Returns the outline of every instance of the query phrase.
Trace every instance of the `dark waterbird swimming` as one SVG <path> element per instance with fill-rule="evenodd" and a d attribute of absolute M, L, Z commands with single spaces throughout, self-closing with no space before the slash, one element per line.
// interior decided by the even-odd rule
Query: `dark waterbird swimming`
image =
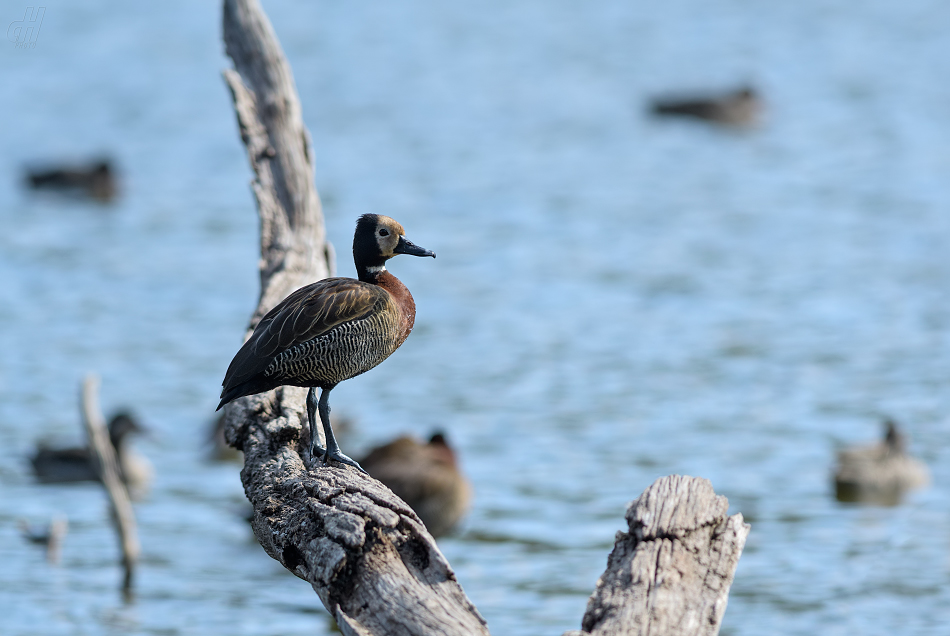
<path fill-rule="evenodd" d="M 27 184 L 33 189 L 51 190 L 85 196 L 101 202 L 110 202 L 115 196 L 118 189 L 116 175 L 111 161 L 107 159 L 100 159 L 86 164 L 49 166 L 39 169 L 28 169 L 27 174 Z"/>
<path fill-rule="evenodd" d="M 694 96 L 678 98 L 666 98 L 654 100 L 651 105 L 652 114 L 663 116 L 678 116 L 695 118 L 729 126 L 750 126 L 756 123 L 763 108 L 761 98 L 752 87 L 742 87 L 728 93 L 717 95 Z"/>
<path fill-rule="evenodd" d="M 91 452 L 88 447 L 52 448 L 41 444 L 31 460 L 37 478 L 44 483 L 58 483 L 99 480 L 99 475 L 94 465 Z M 150 462 L 129 447 L 128 440 L 130 435 L 148 433 L 130 412 L 119 412 L 110 419 L 108 426 L 109 437 L 116 453 L 121 478 L 131 490 L 141 493 L 152 478 L 152 468 Z"/>
<path fill-rule="evenodd" d="M 331 390 L 341 382 L 370 370 L 388 357 L 406 340 L 414 325 L 415 305 L 409 290 L 385 268 L 386 261 L 399 254 L 435 257 L 435 253 L 411 243 L 405 238 L 403 227 L 390 217 L 366 213 L 358 219 L 353 242 L 353 254 L 358 278 L 326 278 L 296 290 L 265 315 L 232 361 L 226 373 L 218 409 L 237 398 L 267 391 L 285 385 L 308 387 L 307 403 L 312 456 L 322 455 L 324 464 L 331 459 L 363 470 L 358 463 L 341 452 L 330 425 L 328 397 Z M 326 438 L 326 449 L 317 445 L 315 414 L 318 410 Z M 322 390 L 318 403 L 315 390 L 318 386 Z"/>

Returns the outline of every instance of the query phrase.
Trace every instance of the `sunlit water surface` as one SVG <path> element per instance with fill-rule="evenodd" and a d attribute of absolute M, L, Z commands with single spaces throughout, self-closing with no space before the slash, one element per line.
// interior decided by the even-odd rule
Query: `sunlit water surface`
<path fill-rule="evenodd" d="M 404 431 L 422 436 L 443 428 L 456 444 L 477 496 L 463 529 L 439 543 L 495 635 L 543 635 L 576 628 L 630 500 L 658 477 L 676 472 L 706 477 L 753 526 L 724 618 L 723 634 L 950 634 L 950 82 L 950 5 L 939 2 L 697 2 L 265 3 L 294 69 L 316 155 L 316 178 L 342 275 L 353 274 L 348 249 L 356 216 L 373 211 L 397 217 L 412 240 L 439 253 L 438 260 L 399 258 L 390 267 L 412 290 L 418 305 L 417 329 L 383 366 L 334 390 L 332 405 L 357 423 L 343 447 L 354 454 Z M 98 2 L 48 7 L 35 50 L 0 46 L 5 124 L 0 137 L 0 629 L 5 634 L 328 634 L 332 624 L 310 587 L 263 554 L 240 515 L 243 496 L 236 465 L 207 462 L 203 444 L 223 374 L 257 298 L 257 223 L 246 162 L 225 85 L 218 4 Z M 79 442 L 78 384 L 86 371 L 101 373 L 103 408 L 134 407 L 158 439 L 137 444 L 158 471 L 150 496 L 136 506 L 143 552 L 134 603 L 119 599 L 117 551 L 103 494 L 96 485 L 37 486 L 26 459 L 40 438 Z M 886 413 L 903 421 L 935 484 L 895 508 L 851 507 L 833 501 L 829 478 L 836 447 L 877 438 Z M 676 89 L 731 87 L 752 81 L 768 99 L 767 118 L 758 130 L 734 132 L 646 116 L 647 97 Z M 111 207 L 24 192 L 19 179 L 24 162 L 111 152 L 121 164 L 123 197 Z M 16 520 L 44 521 L 60 513 L 72 524 L 57 567 L 18 535 Z M 20 20 L 24 6 L 6 2 L 0 18 Z"/>

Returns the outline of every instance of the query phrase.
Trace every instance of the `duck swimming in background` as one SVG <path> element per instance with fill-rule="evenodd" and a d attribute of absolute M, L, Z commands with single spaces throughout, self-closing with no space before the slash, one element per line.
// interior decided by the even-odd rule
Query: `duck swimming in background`
<path fill-rule="evenodd" d="M 51 448 L 41 444 L 37 451 L 31 459 L 34 471 L 39 480 L 44 483 L 63 483 L 83 481 L 98 481 L 99 477 L 92 462 L 90 449 L 86 447 L 60 448 Z M 119 412 L 107 423 L 110 440 L 116 452 L 120 476 L 130 491 L 144 491 L 154 475 L 150 462 L 131 448 L 128 439 L 131 434 L 139 434 L 147 432 L 129 412 Z"/>
<path fill-rule="evenodd" d="M 905 492 L 928 485 L 930 481 L 929 471 L 924 463 L 907 454 L 907 438 L 892 419 L 885 423 L 885 436 L 882 441 L 872 445 L 852 447 L 838 451 L 838 464 L 834 477 L 837 500 L 844 502 L 860 502 L 897 505 Z"/>
<path fill-rule="evenodd" d="M 651 111 L 654 115 L 690 117 L 730 126 L 751 126 L 758 122 L 763 109 L 762 100 L 751 87 L 744 87 L 722 95 L 700 96 L 676 99 L 670 98 L 653 100 Z"/>
<path fill-rule="evenodd" d="M 45 189 L 86 196 L 102 202 L 112 201 L 118 190 L 115 172 L 110 161 L 102 158 L 87 165 L 66 165 L 42 169 L 31 169 L 27 171 L 27 184 L 33 189 Z"/>
<path fill-rule="evenodd" d="M 404 436 L 370 451 L 360 462 L 370 475 L 387 486 L 413 509 L 433 536 L 437 537 L 445 534 L 455 527 L 468 509 L 471 496 L 471 486 L 459 469 L 455 454 L 442 433 L 437 433 L 426 443 L 421 443 L 410 437 Z"/>
<path fill-rule="evenodd" d="M 308 387 L 307 405 L 312 457 L 321 455 L 325 464 L 332 460 L 362 469 L 358 463 L 341 452 L 330 424 L 328 398 L 331 390 L 339 383 L 368 371 L 389 357 L 407 338 L 414 324 L 415 305 L 409 290 L 385 268 L 385 262 L 399 254 L 436 257 L 435 253 L 415 245 L 405 238 L 403 227 L 390 217 L 366 213 L 358 219 L 353 242 L 353 255 L 358 278 L 326 278 L 298 289 L 278 304 L 260 320 L 250 337 L 234 357 L 225 375 L 219 408 L 240 397 L 268 391 L 284 385 Z M 326 449 L 318 446 L 315 419 L 318 410 L 327 443 Z M 315 390 L 322 389 L 318 403 Z"/>
<path fill-rule="evenodd" d="M 223 413 L 212 420 L 207 439 L 208 451 L 208 458 L 214 461 L 230 461 L 243 462 L 243 453 L 227 444 L 224 434 L 225 424 L 225 417 Z"/>
<path fill-rule="evenodd" d="M 50 563 L 58 563 L 62 543 L 68 531 L 68 519 L 64 517 L 56 517 L 50 523 L 39 526 L 31 525 L 22 519 L 18 520 L 18 526 L 23 537 L 32 544 L 45 546 L 47 554 L 47 558 Z"/>

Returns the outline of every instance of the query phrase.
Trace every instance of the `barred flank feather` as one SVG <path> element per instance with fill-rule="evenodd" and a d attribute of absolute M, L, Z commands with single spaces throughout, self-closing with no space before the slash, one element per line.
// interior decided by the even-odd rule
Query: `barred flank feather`
<path fill-rule="evenodd" d="M 327 387 L 371 370 L 394 352 L 408 334 L 415 313 L 411 297 L 398 280 L 390 276 L 396 285 L 407 293 L 397 298 L 383 286 L 346 278 L 325 279 L 304 287 L 290 295 L 263 318 L 253 334 L 235 356 L 225 375 L 219 408 L 236 398 L 269 390 L 283 385 Z"/>
<path fill-rule="evenodd" d="M 287 349 L 276 356 L 264 371 L 264 377 L 272 378 L 280 384 L 299 384 L 303 386 L 335 384 L 363 373 L 376 366 L 394 352 L 397 346 L 397 326 L 392 313 L 372 314 L 366 318 L 345 323 L 325 334 Z"/>

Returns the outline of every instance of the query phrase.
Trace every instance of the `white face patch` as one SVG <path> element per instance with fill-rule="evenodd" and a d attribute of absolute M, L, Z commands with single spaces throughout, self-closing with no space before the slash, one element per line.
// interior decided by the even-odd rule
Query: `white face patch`
<path fill-rule="evenodd" d="M 394 250 L 398 244 L 400 238 L 403 233 L 401 227 L 394 221 L 388 217 L 380 217 L 384 220 L 376 226 L 375 235 L 380 254 L 386 258 L 394 257 Z"/>

